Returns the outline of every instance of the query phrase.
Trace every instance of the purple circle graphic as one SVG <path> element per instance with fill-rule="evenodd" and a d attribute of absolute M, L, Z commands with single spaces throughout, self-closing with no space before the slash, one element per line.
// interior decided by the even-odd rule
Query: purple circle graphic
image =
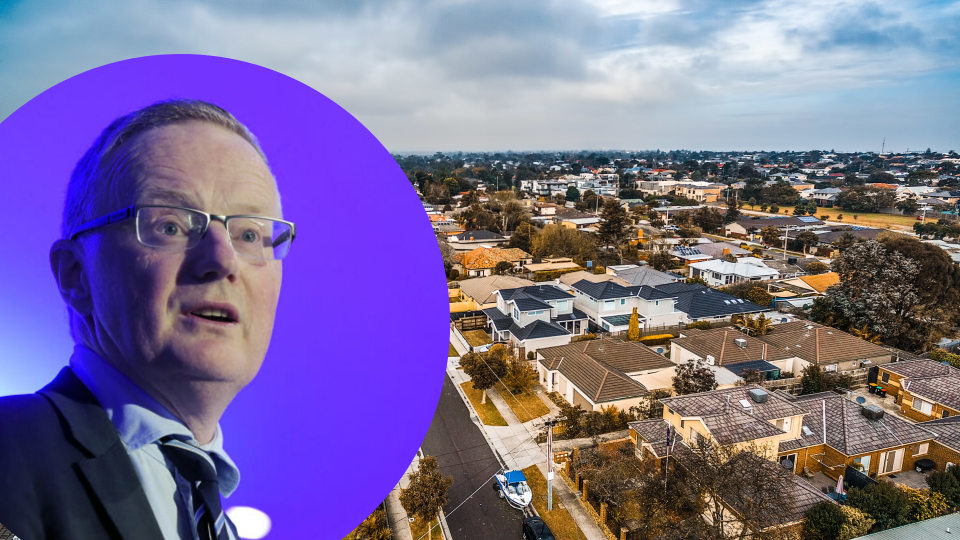
<path fill-rule="evenodd" d="M 0 181 L 3 187 L 6 249 L 0 267 L 0 395 L 34 392 L 53 378 L 72 353 L 65 306 L 58 293 L 47 261 L 50 244 L 58 237 L 66 185 L 75 163 L 112 119 L 155 101 L 179 97 L 210 101 L 230 111 L 259 138 L 281 190 L 285 218 L 297 223 L 298 238 L 284 263 L 283 284 L 271 346 L 258 377 L 237 396 L 222 420 L 226 448 L 241 469 L 242 482 L 224 507 L 249 506 L 267 513 L 273 524 L 267 539 L 342 538 L 383 500 L 411 462 L 429 426 L 441 391 L 448 339 L 448 307 L 443 270 L 434 234 L 414 190 L 388 151 L 354 117 L 315 90 L 285 75 L 248 63 L 210 56 L 168 55 L 132 59 L 93 69 L 56 85 L 24 105 L 0 124 Z"/>

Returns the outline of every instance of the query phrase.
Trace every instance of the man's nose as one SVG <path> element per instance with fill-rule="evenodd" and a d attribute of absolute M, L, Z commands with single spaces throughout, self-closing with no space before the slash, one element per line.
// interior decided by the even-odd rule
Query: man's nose
<path fill-rule="evenodd" d="M 230 236 L 223 222 L 211 221 L 205 234 L 201 239 L 199 244 L 192 250 L 194 258 L 193 272 L 199 277 L 206 280 L 228 278 L 235 275 L 238 263 L 237 255 L 231 243 Z"/>

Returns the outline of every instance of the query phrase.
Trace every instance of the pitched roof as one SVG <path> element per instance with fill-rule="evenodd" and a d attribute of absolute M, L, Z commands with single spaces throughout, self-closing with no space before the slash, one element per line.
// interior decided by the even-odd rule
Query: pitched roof
<path fill-rule="evenodd" d="M 765 265 L 757 259 L 752 260 L 746 259 L 738 259 L 736 263 L 718 259 L 712 259 L 710 260 L 702 261 L 689 264 L 691 268 L 716 272 L 722 274 L 734 274 L 738 276 L 753 278 L 754 277 L 762 277 L 779 276 L 779 272 Z"/>
<path fill-rule="evenodd" d="M 765 403 L 756 403 L 748 395 L 749 390 L 761 388 L 756 384 L 687 395 L 664 398 L 660 400 L 664 405 L 682 417 L 700 417 L 718 444 L 727 445 L 785 434 L 770 421 L 803 414 L 807 412 L 776 394 L 769 394 Z M 742 407 L 741 400 L 746 400 L 750 407 Z"/>
<path fill-rule="evenodd" d="M 747 255 L 751 254 L 751 251 L 740 248 L 739 245 L 727 242 L 716 242 L 718 243 L 700 244 L 697 245 L 697 249 L 702 253 L 710 256 L 714 258 L 722 258 L 724 254 L 724 250 L 729 250 L 729 253 L 735 256 L 742 255 Z"/>
<path fill-rule="evenodd" d="M 817 275 L 813 275 L 801 276 L 798 278 L 815 290 L 821 293 L 825 292 L 827 288 L 835 284 L 839 283 L 839 275 L 835 272 L 829 272 Z"/>
<path fill-rule="evenodd" d="M 608 281 L 600 282 L 595 282 L 583 279 L 570 285 L 576 290 L 598 300 L 624 298 L 628 297 L 633 295 L 629 289 L 617 283 Z"/>
<path fill-rule="evenodd" d="M 471 230 L 469 231 L 465 231 L 451 237 L 459 241 L 487 241 L 494 240 L 499 241 L 506 240 L 502 235 L 488 230 Z"/>
<path fill-rule="evenodd" d="M 549 370 L 558 370 L 585 395 L 595 403 L 601 403 L 648 395 L 647 388 L 626 374 L 653 369 L 671 367 L 672 363 L 640 343 L 632 342 L 625 342 L 615 339 L 603 339 L 579 342 L 561 346 L 542 348 L 537 351 L 539 363 Z"/>
<path fill-rule="evenodd" d="M 757 336 L 758 339 L 782 349 L 794 356 L 818 365 L 833 364 L 840 362 L 891 355 L 886 349 L 831 327 L 816 326 L 810 329 L 805 327 L 795 330 L 791 330 L 780 325 L 776 330 L 764 336 Z"/>
<path fill-rule="evenodd" d="M 533 258 L 529 254 L 517 248 L 495 248 L 480 247 L 463 254 L 459 261 L 466 269 L 480 269 L 493 268 L 500 262 L 513 262 Z"/>
<path fill-rule="evenodd" d="M 654 269 L 648 266 L 638 266 L 640 267 L 622 270 L 616 273 L 617 277 L 626 281 L 628 285 L 637 286 L 643 285 L 650 286 L 657 286 L 662 284 L 673 283 L 678 279 L 674 276 Z"/>
<path fill-rule="evenodd" d="M 774 394 L 791 401 L 808 413 L 804 418 L 803 425 L 809 430 L 809 434 L 802 433 L 798 440 L 780 442 L 780 452 L 822 444 L 824 440 L 823 418 L 826 417 L 826 443 L 847 457 L 934 439 L 933 433 L 918 425 L 907 422 L 892 415 L 886 415 L 880 420 L 871 420 L 863 416 L 860 405 L 832 392 L 825 392 L 800 396 L 792 396 L 784 392 L 778 391 Z"/>
<path fill-rule="evenodd" d="M 624 286 L 630 285 L 628 282 L 613 275 L 607 274 L 595 274 L 592 272 L 582 270 L 564 274 L 559 277 L 560 282 L 569 286 L 581 280 L 585 280 L 597 283 L 609 281 Z"/>
<path fill-rule="evenodd" d="M 495 291 L 502 289 L 506 289 L 517 288 L 534 285 L 532 281 L 513 276 L 503 275 L 495 275 L 468 279 L 458 282 L 461 290 L 468 296 L 472 298 L 479 303 L 484 304 L 496 301 Z"/>
<path fill-rule="evenodd" d="M 846 234 L 850 234 L 858 238 L 861 238 L 867 240 L 873 240 L 881 233 L 885 232 L 887 229 L 865 228 L 853 228 L 848 230 L 832 231 L 823 233 L 818 235 L 818 239 L 820 243 L 833 243 L 840 239 L 840 237 Z"/>
<path fill-rule="evenodd" d="M 573 299 L 572 295 L 557 286 L 550 284 L 539 284 L 529 286 L 511 289 L 500 289 L 499 294 L 506 300 L 515 300 L 529 298 L 541 300 L 564 300 Z"/>
<path fill-rule="evenodd" d="M 732 328 L 718 328 L 709 330 L 700 331 L 685 337 L 671 340 L 671 344 L 675 344 L 703 358 L 709 355 L 714 357 L 718 365 L 726 366 L 732 364 L 762 360 L 781 360 L 790 358 L 794 356 L 779 348 L 768 344 L 754 337 L 742 333 Z M 746 348 L 740 348 L 736 342 L 739 338 L 746 341 Z M 688 331 L 682 333 L 686 336 Z"/>
<path fill-rule="evenodd" d="M 899 362 L 888 368 L 886 364 L 881 367 L 887 370 L 905 376 L 905 379 L 901 380 L 901 386 L 906 391 L 925 400 L 935 402 L 955 410 L 960 409 L 960 370 L 949 365 L 926 359 L 920 360 Z"/>
<path fill-rule="evenodd" d="M 758 313 L 767 311 L 770 309 L 754 303 L 699 284 L 674 283 L 660 286 L 656 288 L 677 298 L 675 305 L 676 310 L 687 314 L 690 319 L 699 319 L 730 316 L 734 314 L 745 313 Z"/>
<path fill-rule="evenodd" d="M 734 222 L 747 230 L 758 229 L 766 227 L 773 226 L 777 227 L 796 226 L 809 227 L 823 224 L 822 221 L 811 216 L 802 216 L 808 219 L 801 219 L 798 217 L 785 216 L 787 217 L 767 217 L 756 219 L 742 219 Z"/>

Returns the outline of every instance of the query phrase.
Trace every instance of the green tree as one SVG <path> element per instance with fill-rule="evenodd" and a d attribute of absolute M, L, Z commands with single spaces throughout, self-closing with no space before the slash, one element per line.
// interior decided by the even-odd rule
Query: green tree
<path fill-rule="evenodd" d="M 782 234 L 779 229 L 775 226 L 768 226 L 760 229 L 760 235 L 763 242 L 768 245 L 775 245 L 779 243 L 779 239 Z"/>
<path fill-rule="evenodd" d="M 536 226 L 529 222 L 521 222 L 513 232 L 507 245 L 508 247 L 520 249 L 530 254 L 532 241 L 538 233 Z"/>
<path fill-rule="evenodd" d="M 503 275 L 508 273 L 514 269 L 514 263 L 507 261 L 499 261 L 493 269 L 493 275 Z"/>
<path fill-rule="evenodd" d="M 845 521 L 841 528 L 838 536 L 838 540 L 851 540 L 866 535 L 875 522 L 875 521 L 861 511 L 849 506 L 841 506 L 840 508 L 845 517 Z"/>
<path fill-rule="evenodd" d="M 598 231 L 598 236 L 601 242 L 606 246 L 613 246 L 617 253 L 622 264 L 622 253 L 623 247 L 632 236 L 631 234 L 630 221 L 625 210 L 617 200 L 609 199 L 604 204 L 601 216 L 602 222 Z"/>
<path fill-rule="evenodd" d="M 756 198 L 752 197 L 748 200 L 748 204 L 750 205 L 751 209 L 752 211 L 757 204 L 757 202 Z"/>
<path fill-rule="evenodd" d="M 392 533 L 387 522 L 385 513 L 383 509 L 379 507 L 375 511 L 362 522 L 355 530 L 353 534 L 356 540 L 387 540 L 392 537 Z"/>
<path fill-rule="evenodd" d="M 695 276 L 697 277 L 692 277 L 686 278 L 685 283 L 690 284 L 699 284 L 709 286 L 709 285 L 704 278 L 700 276 Z M 707 329 L 711 328 L 710 327 L 709 322 L 705 321 L 701 322 L 707 322 Z M 687 325 L 688 329 L 691 325 Z M 696 323 L 689 323 L 694 324 Z"/>
<path fill-rule="evenodd" d="M 907 494 L 891 482 L 880 482 L 861 489 L 851 488 L 848 493 L 847 504 L 852 507 L 868 515 L 875 520 L 871 533 L 904 525 L 910 522 L 911 503 Z"/>
<path fill-rule="evenodd" d="M 780 207 L 776 204 L 771 204 L 769 207 L 769 212 L 774 214 L 779 213 Z"/>
<path fill-rule="evenodd" d="M 654 250 L 647 257 L 648 264 L 653 268 L 659 271 L 665 271 L 671 269 L 673 265 L 673 256 L 666 250 Z"/>
<path fill-rule="evenodd" d="M 576 230 L 556 224 L 552 224 L 544 227 L 531 241 L 531 254 L 537 257 L 569 257 L 579 261 L 596 260 L 596 246 L 592 238 L 585 235 Z"/>
<path fill-rule="evenodd" d="M 819 239 L 818 235 L 810 231 L 804 231 L 799 233 L 795 239 L 795 241 L 799 243 L 803 246 L 803 251 L 806 255 L 808 248 L 815 246 L 819 243 Z"/>
<path fill-rule="evenodd" d="M 724 223 L 724 217 L 714 208 L 705 206 L 696 210 L 692 216 L 692 222 L 706 232 L 713 232 L 722 227 Z"/>
<path fill-rule="evenodd" d="M 537 373 L 526 360 L 512 356 L 509 361 L 507 370 L 502 379 L 505 386 L 514 394 L 527 392 L 537 384 Z"/>
<path fill-rule="evenodd" d="M 506 348 L 501 344 L 496 344 L 485 355 L 471 351 L 461 357 L 459 362 L 464 371 L 471 379 L 473 389 L 483 391 L 481 403 L 485 404 L 486 398 L 486 391 L 491 388 L 506 374 L 507 368 L 506 357 L 499 351 L 493 351 L 498 347 Z"/>
<path fill-rule="evenodd" d="M 565 196 L 565 199 L 569 201 L 580 201 L 580 193 L 576 186 L 570 185 L 567 189 Z"/>
<path fill-rule="evenodd" d="M 741 214 L 738 203 L 736 199 L 728 199 L 726 204 L 727 208 L 726 212 L 723 216 L 723 223 L 731 223 L 736 221 L 740 218 Z"/>
<path fill-rule="evenodd" d="M 773 296 L 761 287 L 753 287 L 746 295 L 746 299 L 761 306 L 768 307 L 773 304 Z"/>
<path fill-rule="evenodd" d="M 915 199 L 910 198 L 906 198 L 899 201 L 894 206 L 904 214 L 911 214 L 917 212 L 919 207 Z"/>
<path fill-rule="evenodd" d="M 803 540 L 834 540 L 839 538 L 842 527 L 846 520 L 846 516 L 842 511 L 840 506 L 830 501 L 823 501 L 810 508 L 805 515 L 805 519 L 802 530 L 801 536 Z"/>
<path fill-rule="evenodd" d="M 815 364 L 811 364 L 803 369 L 801 376 L 801 395 L 817 393 L 825 391 L 829 389 L 826 385 L 824 379 L 823 374 L 819 366 Z"/>
<path fill-rule="evenodd" d="M 400 493 L 400 501 L 405 510 L 427 523 L 436 516 L 441 508 L 449 502 L 447 491 L 453 483 L 453 477 L 445 477 L 440 473 L 438 464 L 434 456 L 426 456 L 419 463 L 418 469 L 408 475 L 409 486 Z M 432 527 L 428 532 L 428 540 L 432 538 Z"/>
<path fill-rule="evenodd" d="M 924 479 L 932 491 L 939 493 L 944 496 L 950 505 L 954 507 L 960 506 L 960 473 L 957 467 L 952 467 L 944 471 L 938 471 L 932 472 Z"/>
<path fill-rule="evenodd" d="M 814 261 L 807 265 L 806 272 L 812 275 L 817 275 L 822 274 L 828 271 L 829 267 L 825 263 L 818 261 Z"/>

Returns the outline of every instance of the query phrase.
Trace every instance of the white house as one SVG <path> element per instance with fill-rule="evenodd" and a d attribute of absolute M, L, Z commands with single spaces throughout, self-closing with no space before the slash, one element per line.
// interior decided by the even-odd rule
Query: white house
<path fill-rule="evenodd" d="M 650 286 L 632 286 L 626 287 L 614 282 L 592 282 L 588 280 L 582 280 L 571 285 L 575 295 L 575 306 L 585 314 L 595 326 L 609 332 L 628 330 L 633 309 L 637 308 L 641 329 L 653 326 L 678 324 L 683 315 L 675 309 L 675 296 Z"/>
<path fill-rule="evenodd" d="M 760 259 L 750 258 L 743 258 L 733 262 L 717 259 L 692 263 L 690 265 L 690 278 L 701 277 L 711 286 L 721 286 L 744 281 L 762 281 L 780 278 L 779 272 L 765 265 Z"/>
<path fill-rule="evenodd" d="M 574 308 L 574 296 L 553 285 L 535 285 L 511 289 L 503 289 L 495 291 L 497 306 L 481 310 L 487 315 L 493 341 L 512 342 L 524 349 L 526 353 L 533 352 L 542 347 L 558 346 L 569 343 L 572 336 L 586 333 L 588 326 L 588 319 L 586 314 Z"/>

